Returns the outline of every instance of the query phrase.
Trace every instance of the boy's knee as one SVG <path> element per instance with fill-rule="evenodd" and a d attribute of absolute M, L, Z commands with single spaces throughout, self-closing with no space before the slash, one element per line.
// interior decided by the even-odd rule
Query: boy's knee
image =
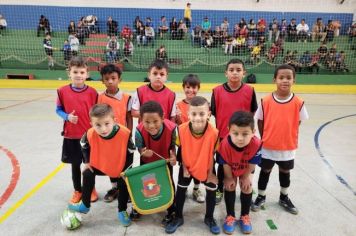
<path fill-rule="evenodd" d="M 279 168 L 279 171 L 283 173 L 287 173 L 286 174 L 291 172 L 289 171 L 291 170 L 287 169 Z"/>
<path fill-rule="evenodd" d="M 94 174 L 90 169 L 86 169 L 82 174 L 83 174 L 83 178 L 91 178 L 95 175 Z"/>

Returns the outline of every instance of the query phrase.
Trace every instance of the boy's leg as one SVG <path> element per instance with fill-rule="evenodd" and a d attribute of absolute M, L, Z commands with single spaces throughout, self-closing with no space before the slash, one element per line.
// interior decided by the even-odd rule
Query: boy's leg
<path fill-rule="evenodd" d="M 217 152 L 216 157 L 216 161 L 218 164 L 217 176 L 218 180 L 218 187 L 216 193 L 216 204 L 218 204 L 222 201 L 223 197 L 224 183 L 223 184 L 224 176 L 224 172 L 223 165 L 219 163 L 219 159 L 221 158 L 219 154 Z"/>
<path fill-rule="evenodd" d="M 118 197 L 119 192 L 118 189 L 118 182 L 119 178 L 114 178 L 110 177 L 110 180 L 112 187 L 111 189 L 107 191 L 107 193 L 104 197 L 104 201 L 107 202 L 111 202 Z"/>
<path fill-rule="evenodd" d="M 290 160 L 288 161 L 281 161 L 277 163 L 279 166 L 279 179 L 281 188 L 279 204 L 284 207 L 287 211 L 293 214 L 298 214 L 298 210 L 291 201 L 288 196 L 288 189 L 290 185 L 290 170 L 294 168 L 294 160 Z"/>
<path fill-rule="evenodd" d="M 194 178 L 193 177 L 194 182 L 193 195 L 193 200 L 199 203 L 201 203 L 205 202 L 205 198 L 201 191 L 199 190 L 200 182 L 200 181 Z"/>
<path fill-rule="evenodd" d="M 231 234 L 234 232 L 236 224 L 235 211 L 235 205 L 236 193 L 235 189 L 231 190 L 225 189 L 224 196 L 226 208 L 227 215 L 224 221 L 223 227 L 223 231 L 227 234 Z"/>
<path fill-rule="evenodd" d="M 249 215 L 252 199 L 252 186 L 245 190 L 242 190 L 241 186 L 240 184 L 241 194 L 240 192 L 241 210 L 241 214 L 239 222 L 241 229 L 244 234 L 248 234 L 251 233 L 252 229 L 251 221 Z"/>
<path fill-rule="evenodd" d="M 126 184 L 122 177 L 118 181 L 118 188 L 120 193 L 118 199 L 118 218 L 121 224 L 126 227 L 130 225 L 131 224 L 131 220 L 126 210 L 127 210 L 127 205 L 129 196 Z"/>
<path fill-rule="evenodd" d="M 214 213 L 216 202 L 216 191 L 218 187 L 216 184 L 212 183 L 205 183 L 206 191 L 206 212 L 204 220 L 204 222 L 209 228 L 211 233 L 215 234 L 219 234 L 220 233 L 220 229 L 218 225 L 217 224 L 216 220 L 214 217 Z"/>

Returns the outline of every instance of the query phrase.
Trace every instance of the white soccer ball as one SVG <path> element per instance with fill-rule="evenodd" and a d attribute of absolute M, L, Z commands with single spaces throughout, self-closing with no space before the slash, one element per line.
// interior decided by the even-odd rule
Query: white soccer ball
<path fill-rule="evenodd" d="M 68 229 L 71 230 L 77 229 L 81 224 L 82 218 L 80 213 L 72 211 L 68 209 L 65 209 L 61 216 L 61 224 Z"/>

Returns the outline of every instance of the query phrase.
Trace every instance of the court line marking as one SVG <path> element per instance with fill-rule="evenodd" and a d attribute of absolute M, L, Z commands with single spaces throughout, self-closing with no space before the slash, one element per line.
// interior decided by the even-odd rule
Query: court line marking
<path fill-rule="evenodd" d="M 6 202 L 11 195 L 15 188 L 17 184 L 20 174 L 20 166 L 18 161 L 16 157 L 12 152 L 5 148 L 1 146 L 0 145 L 0 150 L 4 152 L 10 160 L 12 165 L 12 172 L 11 179 L 9 184 L 2 195 L 0 197 L 0 210 L 2 206 L 5 202 Z"/>
<path fill-rule="evenodd" d="M 50 173 L 44 178 L 34 187 L 29 191 L 19 200 L 8 209 L 4 214 L 0 216 L 0 224 L 6 220 L 9 217 L 20 207 L 32 196 L 39 190 L 48 182 L 61 170 L 66 166 L 64 165 L 66 164 L 62 163 L 59 165 Z"/>
<path fill-rule="evenodd" d="M 3 107 L 0 107 L 0 110 L 3 110 L 13 107 L 20 105 L 26 104 L 29 103 L 49 97 L 51 95 L 45 95 L 47 96 L 43 96 L 29 100 L 27 100 L 17 103 L 7 106 Z"/>

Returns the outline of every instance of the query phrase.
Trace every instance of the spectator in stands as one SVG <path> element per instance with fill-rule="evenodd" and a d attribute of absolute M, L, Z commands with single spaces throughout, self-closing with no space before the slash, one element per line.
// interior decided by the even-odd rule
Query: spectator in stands
<path fill-rule="evenodd" d="M 236 45 L 236 41 L 235 39 L 232 35 L 228 35 L 228 37 L 225 42 L 225 49 L 224 51 L 226 56 L 229 52 L 230 56 L 233 52 L 233 48 L 235 43 Z"/>
<path fill-rule="evenodd" d="M 333 24 L 332 20 L 329 20 L 327 25 L 326 28 L 326 39 L 328 42 L 332 42 L 334 38 L 335 30 L 334 24 Z"/>
<path fill-rule="evenodd" d="M 309 28 L 308 23 L 307 25 L 304 18 L 303 20 L 302 18 L 301 23 L 298 24 L 296 28 L 297 30 L 297 32 L 298 42 L 302 40 L 302 41 L 307 42 L 307 40 L 309 36 Z"/>
<path fill-rule="evenodd" d="M 296 42 L 297 40 L 297 30 L 296 19 L 294 18 L 292 18 L 290 23 L 287 28 L 288 41 L 291 42 Z"/>
<path fill-rule="evenodd" d="M 149 25 L 146 25 L 145 30 L 145 40 L 144 45 L 149 45 L 147 44 L 151 43 L 153 49 L 154 46 L 154 42 L 155 34 L 153 27 Z"/>
<path fill-rule="evenodd" d="M 271 43 L 273 39 L 273 42 L 276 42 L 278 40 L 280 32 L 280 27 L 277 19 L 275 17 L 269 25 L 269 34 L 268 39 Z"/>
<path fill-rule="evenodd" d="M 261 54 L 263 55 L 265 53 L 266 47 L 265 37 L 264 36 L 260 36 L 258 39 L 258 43 L 261 47 Z"/>
<path fill-rule="evenodd" d="M 309 51 L 305 51 L 302 56 L 301 56 L 299 61 L 301 68 L 306 68 L 309 72 L 309 68 L 311 61 L 311 56 Z"/>
<path fill-rule="evenodd" d="M 53 50 L 56 49 L 52 46 L 51 35 L 49 34 L 48 33 L 43 41 L 43 46 L 48 59 L 48 68 L 49 70 L 53 69 L 54 65 L 53 54 Z"/>
<path fill-rule="evenodd" d="M 319 55 L 320 61 L 320 62 L 324 64 L 325 62 L 326 57 L 328 52 L 328 49 L 325 41 L 323 41 L 317 51 Z"/>
<path fill-rule="evenodd" d="M 319 67 L 320 68 L 319 64 L 319 60 L 320 58 L 317 52 L 313 52 L 311 56 L 311 60 L 308 66 L 309 71 L 312 73 L 314 72 L 314 69 L 318 75 L 319 71 Z"/>
<path fill-rule="evenodd" d="M 229 30 L 229 25 L 228 18 L 226 17 L 224 17 L 223 21 L 220 26 L 222 32 L 225 33 L 226 33 L 226 35 L 228 34 Z"/>
<path fill-rule="evenodd" d="M 113 36 L 117 36 L 118 32 L 118 25 L 117 21 L 113 20 L 112 16 L 109 16 L 106 24 L 107 26 L 107 32 L 108 38 L 112 37 Z"/>
<path fill-rule="evenodd" d="M 346 60 L 346 55 L 344 51 L 340 51 L 339 55 L 336 56 L 336 70 L 338 71 L 345 72 L 349 72 L 349 70 L 345 60 Z"/>
<path fill-rule="evenodd" d="M 254 40 L 257 36 L 257 26 L 253 19 L 250 19 L 250 20 L 247 26 L 248 31 L 248 35 L 254 38 Z"/>
<path fill-rule="evenodd" d="M 356 22 L 355 22 L 349 27 L 348 31 L 349 39 L 349 43 L 352 43 L 353 42 L 353 38 L 356 37 Z"/>
<path fill-rule="evenodd" d="M 265 37 L 266 22 L 265 19 L 261 18 L 260 17 L 257 23 L 257 36 L 259 37 L 263 37 L 261 36 Z"/>
<path fill-rule="evenodd" d="M 80 43 L 78 38 L 76 37 L 76 33 L 71 33 L 73 34 L 69 35 L 68 40 L 70 45 L 71 51 L 71 53 L 73 56 L 77 56 L 79 51 L 79 47 Z"/>
<path fill-rule="evenodd" d="M 80 41 L 82 37 L 83 39 L 83 44 L 82 42 L 80 43 L 84 45 L 85 43 L 84 39 L 89 38 L 90 30 L 89 32 L 88 24 L 85 17 L 81 17 L 77 24 L 77 36 Z"/>
<path fill-rule="evenodd" d="M 167 21 L 165 16 L 161 16 L 161 19 L 159 25 L 158 32 L 160 36 L 161 39 L 163 39 L 163 34 L 166 34 L 167 33 L 169 29 Z"/>
<path fill-rule="evenodd" d="M 106 58 L 108 63 L 114 63 L 118 60 L 118 56 L 120 47 L 120 45 L 115 36 L 112 36 L 108 42 L 106 48 Z"/>
<path fill-rule="evenodd" d="M 210 34 L 211 32 L 211 23 L 207 16 L 205 16 L 201 25 L 202 29 L 202 32 L 203 34 L 208 33 Z"/>
<path fill-rule="evenodd" d="M 319 38 L 322 43 L 325 39 L 327 34 L 326 32 L 326 28 L 322 21 L 322 18 L 317 18 L 317 19 L 312 28 L 312 42 L 314 42 L 316 38 L 318 40 Z"/>
<path fill-rule="evenodd" d="M 188 2 L 186 5 L 184 12 L 184 21 L 186 25 L 187 28 L 190 29 L 192 20 L 191 7 L 191 3 Z"/>
<path fill-rule="evenodd" d="M 128 25 L 127 23 L 123 28 L 121 32 L 121 37 L 124 39 L 129 39 L 131 41 L 133 37 L 133 33 L 131 29 Z"/>
<path fill-rule="evenodd" d="M 202 30 L 200 25 L 196 25 L 192 30 L 191 37 L 191 41 L 193 48 L 196 44 L 197 45 L 200 47 L 201 45 L 202 37 L 202 33 L 201 35 Z"/>
<path fill-rule="evenodd" d="M 178 35 L 178 24 L 175 17 L 172 17 L 171 21 L 169 25 L 171 37 L 172 41 L 173 40 L 177 39 Z"/>
<path fill-rule="evenodd" d="M 217 47 L 223 44 L 224 40 L 223 42 L 223 33 L 220 27 L 221 26 L 216 26 L 214 31 L 211 33 L 213 33 L 212 38 L 213 36 L 213 45 L 211 46 L 216 47 Z"/>
<path fill-rule="evenodd" d="M 94 34 L 96 33 L 100 33 L 100 30 L 98 24 L 98 17 L 94 15 L 89 15 L 85 17 L 85 21 L 86 21 L 89 32 Z"/>
<path fill-rule="evenodd" d="M 70 23 L 68 27 L 68 34 L 71 35 L 72 33 L 76 33 L 77 31 L 77 29 L 74 21 L 70 21 Z"/>
<path fill-rule="evenodd" d="M 212 47 L 213 39 L 211 35 L 209 35 L 211 34 L 206 32 L 204 35 L 203 39 L 202 40 L 202 47 L 206 48 L 210 48 Z"/>
<path fill-rule="evenodd" d="M 236 40 L 236 46 L 235 46 L 237 50 L 237 53 L 240 54 L 243 52 L 245 52 L 246 48 L 246 39 L 247 38 L 243 37 L 244 36 L 240 34 Z"/>
<path fill-rule="evenodd" d="M 336 71 L 336 51 L 334 54 L 334 52 L 329 50 L 328 55 L 327 53 L 325 64 L 327 69 L 331 70 L 332 71 Z"/>
<path fill-rule="evenodd" d="M 288 33 L 287 34 L 288 26 L 286 19 L 282 19 L 282 21 L 280 25 L 280 31 L 279 38 L 283 39 L 284 40 L 285 40 Z"/>
<path fill-rule="evenodd" d="M 151 17 L 146 17 L 145 21 L 144 25 L 145 23 L 145 26 L 148 26 L 153 28 L 154 30 L 154 25 Z"/>
<path fill-rule="evenodd" d="M 129 57 L 129 56 L 133 55 L 134 47 L 134 46 L 131 39 L 129 38 L 124 38 L 124 42 L 123 51 L 125 57 Z"/>
<path fill-rule="evenodd" d="M 64 40 L 64 44 L 62 49 L 64 58 L 64 62 L 66 66 L 67 66 L 70 60 L 72 55 L 71 52 L 71 48 L 68 40 Z"/>
<path fill-rule="evenodd" d="M 49 20 L 43 15 L 41 15 L 39 21 L 37 28 L 37 37 L 41 36 L 40 35 L 40 31 L 44 31 L 45 35 L 51 35 L 52 31 L 51 33 L 51 28 Z"/>
<path fill-rule="evenodd" d="M 136 33 L 137 46 L 144 45 L 145 45 L 146 41 L 145 30 L 145 28 L 140 20 L 139 22 L 138 20 L 137 24 L 137 28 L 138 26 Z"/>
<path fill-rule="evenodd" d="M 2 31 L 4 31 L 7 27 L 7 22 L 5 18 L 4 19 L 3 15 L 0 14 L 0 36 L 2 36 Z"/>
<path fill-rule="evenodd" d="M 233 37 L 236 39 L 239 35 L 239 29 L 240 31 L 239 25 L 237 22 L 234 26 L 233 33 Z"/>
<path fill-rule="evenodd" d="M 251 52 L 256 45 L 257 43 L 256 39 L 251 36 L 249 36 L 247 40 L 247 43 L 246 43 L 248 51 Z"/>
<path fill-rule="evenodd" d="M 278 46 L 274 43 L 272 43 L 271 47 L 268 51 L 267 56 L 268 61 L 271 63 L 273 63 L 279 51 L 279 50 Z"/>
<path fill-rule="evenodd" d="M 251 52 L 251 56 L 250 61 L 253 63 L 251 64 L 255 64 L 259 62 L 260 61 L 261 53 L 261 45 L 259 42 L 258 44 L 254 46 Z"/>
<path fill-rule="evenodd" d="M 300 65 L 298 61 L 296 55 L 297 57 L 297 51 L 288 50 L 286 54 L 288 54 L 284 57 L 283 62 L 285 64 L 287 64 L 292 66 L 293 68 L 294 66 L 295 71 L 301 72 L 300 71 Z"/>
<path fill-rule="evenodd" d="M 155 58 L 158 59 L 162 60 L 167 62 L 168 61 L 168 57 L 166 49 L 164 45 L 162 45 L 156 50 L 155 54 Z"/>
<path fill-rule="evenodd" d="M 246 24 L 242 24 L 240 29 L 239 30 L 239 36 L 241 36 L 241 37 L 246 39 L 248 35 L 248 31 L 247 26 Z"/>
<path fill-rule="evenodd" d="M 133 24 L 133 30 L 136 35 L 137 35 L 137 33 L 139 29 L 140 26 L 144 24 L 143 23 L 140 18 L 139 16 L 136 16 L 134 21 Z"/>
<path fill-rule="evenodd" d="M 178 33 L 177 38 L 180 40 L 184 39 L 184 38 L 187 33 L 188 29 L 183 19 L 181 19 L 178 23 Z"/>
<path fill-rule="evenodd" d="M 329 53 L 334 53 L 334 55 L 337 51 L 337 44 L 335 43 L 334 42 L 329 50 Z"/>

